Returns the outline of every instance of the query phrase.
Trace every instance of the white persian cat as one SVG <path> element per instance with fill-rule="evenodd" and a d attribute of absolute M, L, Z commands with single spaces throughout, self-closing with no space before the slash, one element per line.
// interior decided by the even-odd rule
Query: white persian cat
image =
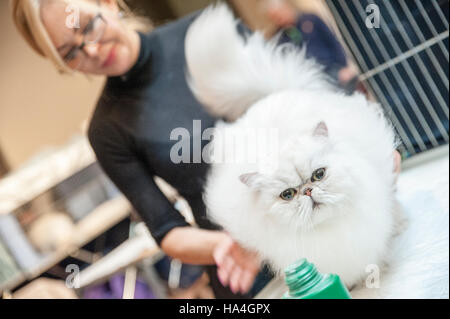
<path fill-rule="evenodd" d="M 243 246 L 257 251 L 279 272 L 302 257 L 308 258 L 323 273 L 337 273 L 348 286 L 352 286 L 369 274 L 365 271 L 373 264 L 381 266 L 394 230 L 395 183 L 393 154 L 395 147 L 395 134 L 378 105 L 368 101 L 361 95 L 346 96 L 331 87 L 314 61 L 305 59 L 304 54 L 288 46 L 277 47 L 276 42 L 266 42 L 258 32 L 243 39 L 236 30 L 237 22 L 226 5 L 217 5 L 206 10 L 190 27 L 186 40 L 186 52 L 190 85 L 196 97 L 206 105 L 213 114 L 237 121 L 218 126 L 219 133 L 226 135 L 245 129 L 276 130 L 278 151 L 275 165 L 260 165 L 273 151 L 259 149 L 251 154 L 257 159 L 232 163 L 213 163 L 205 190 L 205 199 L 209 216 L 223 227 Z M 228 139 L 216 138 L 211 144 L 215 153 L 220 148 L 226 155 L 237 146 Z"/>

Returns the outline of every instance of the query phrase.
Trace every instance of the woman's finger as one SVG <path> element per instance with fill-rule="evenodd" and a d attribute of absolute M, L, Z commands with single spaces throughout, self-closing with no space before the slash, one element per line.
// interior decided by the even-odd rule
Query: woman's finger
<path fill-rule="evenodd" d="M 242 269 L 238 266 L 235 266 L 230 276 L 230 287 L 232 291 L 232 292 L 236 294 L 240 289 L 240 282 L 242 273 Z"/>
<path fill-rule="evenodd" d="M 227 271 L 222 268 L 218 268 L 217 271 L 218 276 L 219 280 L 223 286 L 227 286 L 229 280 Z"/>
<path fill-rule="evenodd" d="M 254 280 L 256 276 L 253 272 L 246 270 L 244 270 L 241 275 L 240 286 L 240 291 L 244 294 L 245 294 L 249 291 L 253 284 Z"/>
<path fill-rule="evenodd" d="M 235 262 L 233 258 L 227 255 L 228 256 L 225 256 L 222 264 L 221 267 L 222 268 L 229 273 L 231 273 L 232 269 L 234 268 L 236 263 Z"/>
<path fill-rule="evenodd" d="M 224 260 L 222 264 L 219 268 L 221 272 L 221 280 L 223 285 L 226 286 L 229 284 L 230 277 L 236 265 L 233 259 L 229 256 L 225 256 Z"/>

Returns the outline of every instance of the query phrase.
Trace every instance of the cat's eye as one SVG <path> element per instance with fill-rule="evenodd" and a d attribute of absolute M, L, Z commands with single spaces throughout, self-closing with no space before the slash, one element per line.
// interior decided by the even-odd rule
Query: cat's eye
<path fill-rule="evenodd" d="M 297 190 L 293 188 L 291 188 L 284 191 L 280 194 L 280 197 L 284 200 L 289 201 L 293 199 L 297 193 Z"/>
<path fill-rule="evenodd" d="M 313 174 L 311 178 L 311 182 L 314 182 L 322 180 L 324 178 L 326 170 L 325 168 L 321 168 L 317 170 L 313 173 Z"/>

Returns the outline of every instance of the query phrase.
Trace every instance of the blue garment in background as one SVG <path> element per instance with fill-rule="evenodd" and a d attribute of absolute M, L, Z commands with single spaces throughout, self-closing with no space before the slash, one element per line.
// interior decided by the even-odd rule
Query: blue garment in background
<path fill-rule="evenodd" d="M 281 35 L 280 44 L 287 43 L 292 43 L 300 47 L 306 46 L 306 54 L 308 58 L 312 58 L 325 67 L 325 72 L 330 73 L 335 79 L 337 76 L 337 71 L 348 65 L 345 52 L 335 35 L 319 17 L 313 14 L 302 14 L 299 17 L 294 27 L 284 29 Z"/>

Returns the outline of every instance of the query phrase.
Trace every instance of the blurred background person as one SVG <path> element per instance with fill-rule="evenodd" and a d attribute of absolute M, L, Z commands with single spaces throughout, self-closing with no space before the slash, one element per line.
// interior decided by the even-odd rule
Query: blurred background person
<path fill-rule="evenodd" d="M 340 86 L 352 90 L 349 86 L 355 86 L 356 75 L 355 71 L 348 62 L 345 51 L 335 35 L 326 24 L 317 14 L 302 12 L 289 0 L 262 0 L 261 4 L 269 19 L 277 26 L 276 33 L 281 32 L 280 43 L 285 43 L 289 42 L 306 48 L 306 56 L 314 59 L 324 67 L 324 71 L 330 75 L 333 79 L 337 80 Z"/>
<path fill-rule="evenodd" d="M 302 10 L 291 0 L 257 0 L 251 5 L 245 0 L 231 0 L 229 1 L 236 11 L 252 29 L 258 29 L 264 32 L 266 38 L 271 38 L 275 36 L 279 36 L 279 44 L 292 43 L 298 47 L 305 48 L 307 57 L 315 59 L 319 64 L 323 66 L 325 72 L 342 88 L 351 93 L 356 89 L 357 81 L 357 73 L 354 67 L 349 63 L 344 49 L 334 33 L 322 19 L 315 13 L 309 12 Z M 252 13 L 244 11 L 250 11 L 250 5 Z"/>

